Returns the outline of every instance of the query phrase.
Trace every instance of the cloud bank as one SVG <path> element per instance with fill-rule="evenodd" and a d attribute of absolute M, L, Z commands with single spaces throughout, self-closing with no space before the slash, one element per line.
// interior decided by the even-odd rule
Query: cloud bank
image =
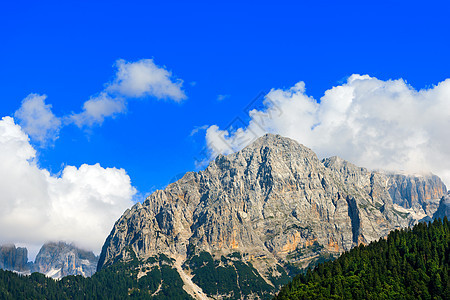
<path fill-rule="evenodd" d="M 209 150 L 212 156 L 222 153 L 227 154 L 241 149 L 266 132 L 277 133 L 294 139 L 311 148 L 322 158 L 337 155 L 359 165 L 372 169 L 402 170 L 410 172 L 432 172 L 440 176 L 450 186 L 450 137 L 448 133 L 450 126 L 450 78 L 428 89 L 416 90 L 402 79 L 385 81 L 366 75 L 355 75 L 349 77 L 346 83 L 329 89 L 319 101 L 307 95 L 304 82 L 300 82 L 288 89 L 272 89 L 265 97 L 261 107 L 249 111 L 250 122 L 245 126 L 221 129 L 216 125 L 210 126 L 206 131 L 206 139 Z"/>
<path fill-rule="evenodd" d="M 136 191 L 132 186 L 129 177 L 123 169 L 109 168 L 102 168 L 99 164 L 91 165 L 82 164 L 79 168 L 72 166 L 66 166 L 60 176 L 54 176 L 47 170 L 39 167 L 36 157 L 36 150 L 30 145 L 28 137 L 19 125 L 10 117 L 5 117 L 0 120 L 0 183 L 1 196 L 0 201 L 0 243 L 12 243 L 39 246 L 45 242 L 62 240 L 72 242 L 81 247 L 93 250 L 98 252 L 114 223 L 118 219 L 125 209 L 133 204 L 132 198 Z"/>

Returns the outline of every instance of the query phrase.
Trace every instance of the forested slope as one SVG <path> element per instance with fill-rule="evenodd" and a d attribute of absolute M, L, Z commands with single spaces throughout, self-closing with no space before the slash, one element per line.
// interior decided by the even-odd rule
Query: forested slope
<path fill-rule="evenodd" d="M 275 300 L 294 299 L 450 299 L 449 257 L 450 253 L 450 225 L 448 219 L 443 220 L 436 220 L 431 223 L 419 223 L 412 229 L 396 230 L 390 233 L 388 237 L 372 243 L 367 246 L 361 245 L 345 253 L 336 260 L 323 263 L 319 265 L 313 270 L 309 270 L 304 274 L 297 275 L 292 282 L 282 288 Z"/>
<path fill-rule="evenodd" d="M 96 273 L 91 278 L 85 278 L 81 276 L 67 276 L 58 281 L 39 273 L 34 273 L 29 276 L 22 276 L 9 271 L 0 270 L 0 299 L 109 299 L 123 299 L 127 298 L 138 299 L 172 299 L 177 300 L 192 299 L 183 289 L 183 282 L 175 268 L 172 267 L 172 261 L 164 256 L 149 258 L 146 262 L 138 261 L 135 257 L 126 263 L 118 262 Z M 144 262 L 146 266 L 143 270 L 142 266 Z"/>

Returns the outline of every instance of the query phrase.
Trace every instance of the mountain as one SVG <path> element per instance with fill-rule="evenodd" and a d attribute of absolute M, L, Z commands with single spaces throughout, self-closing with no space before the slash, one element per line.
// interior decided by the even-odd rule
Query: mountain
<path fill-rule="evenodd" d="M 183 282 L 176 269 L 170 267 L 171 260 L 163 255 L 160 255 L 157 262 L 149 272 L 144 276 L 139 275 L 137 268 L 139 264 L 138 260 L 134 259 L 125 263 L 119 262 L 97 272 L 91 277 L 87 278 L 80 276 L 69 275 L 57 280 L 36 272 L 29 275 L 23 275 L 8 271 L 0 270 L 0 299 L 4 300 L 27 299 L 56 299 L 60 300 L 71 299 L 159 299 L 182 300 L 192 300 L 192 298 L 183 288 Z"/>
<path fill-rule="evenodd" d="M 50 242 L 43 245 L 37 255 L 31 270 L 35 272 L 43 273 L 49 277 L 56 278 L 61 278 L 68 275 L 81 275 L 85 277 L 89 277 L 95 273 L 97 265 L 98 259 L 93 252 L 89 252 L 78 248 L 73 245 L 62 242 Z"/>
<path fill-rule="evenodd" d="M 15 245 L 0 245 L 0 269 L 9 270 L 15 270 L 19 272 L 23 272 L 29 269 L 28 258 L 28 252 L 26 248 L 20 247 L 16 248 Z"/>
<path fill-rule="evenodd" d="M 433 216 L 434 219 L 441 218 L 443 219 L 446 216 L 450 216 L 450 193 L 442 197 L 439 203 L 439 206 Z"/>
<path fill-rule="evenodd" d="M 62 242 L 49 242 L 42 246 L 34 262 L 28 262 L 28 253 L 27 248 L 17 248 L 13 245 L 6 245 L 0 246 L 0 269 L 13 271 L 25 274 L 29 274 L 33 272 L 38 272 L 44 274 L 49 277 L 59 279 L 65 276 L 72 275 L 81 275 L 85 277 L 90 277 L 95 273 L 98 261 L 98 257 L 92 252 L 86 251 L 78 248 L 73 245 Z"/>
<path fill-rule="evenodd" d="M 420 223 L 412 229 L 392 231 L 386 239 L 381 239 L 366 246 L 361 245 L 344 254 L 336 260 L 322 264 L 305 274 L 301 274 L 294 278 L 292 282 L 281 289 L 275 300 L 318 299 L 450 299 L 450 223 L 447 218 L 429 223 Z"/>
<path fill-rule="evenodd" d="M 438 177 L 431 174 L 409 175 L 367 170 L 337 157 L 319 160 L 313 151 L 293 140 L 276 135 L 267 134 L 240 151 L 226 156 L 220 155 L 203 171 L 186 173 L 181 179 L 150 195 L 142 204 L 138 203 L 126 211 L 115 224 L 103 247 L 97 269 L 102 270 L 118 262 L 138 260 L 138 279 L 153 271 L 161 254 L 169 258 L 169 266 L 177 271 L 184 284 L 184 290 L 197 299 L 215 298 L 234 299 L 270 298 L 277 290 L 303 268 L 334 257 L 360 244 L 366 244 L 385 236 L 392 230 L 413 225 L 425 217 L 432 217 L 438 208 L 440 199 L 447 193 L 446 187 Z"/>

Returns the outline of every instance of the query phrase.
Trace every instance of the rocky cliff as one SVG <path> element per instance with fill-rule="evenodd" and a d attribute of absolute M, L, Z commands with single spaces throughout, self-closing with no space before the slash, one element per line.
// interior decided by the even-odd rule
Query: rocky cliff
<path fill-rule="evenodd" d="M 14 270 L 20 272 L 26 271 L 29 267 L 28 260 L 28 252 L 26 248 L 20 247 L 16 248 L 15 245 L 0 245 L 0 269 L 9 270 Z"/>
<path fill-rule="evenodd" d="M 89 277 L 95 273 L 98 261 L 98 257 L 92 252 L 86 251 L 64 242 L 49 242 L 42 246 L 34 262 L 28 262 L 28 253 L 27 248 L 20 247 L 16 248 L 15 245 L 6 245 L 0 246 L 0 269 L 9 270 L 25 274 L 29 274 L 33 272 L 39 272 L 53 278 L 58 279 L 68 275 L 81 275 L 85 277 Z"/>
<path fill-rule="evenodd" d="M 387 235 L 390 230 L 411 225 L 426 216 L 433 216 L 438 206 L 439 200 L 446 192 L 446 186 L 434 175 L 410 176 L 380 172 L 372 172 L 336 157 L 319 160 L 313 151 L 293 140 L 276 135 L 267 134 L 239 152 L 227 156 L 219 155 L 204 171 L 187 173 L 184 177 L 149 196 L 143 204 L 138 203 L 124 213 L 114 226 L 103 247 L 98 266 L 99 270 L 117 261 L 129 260 L 135 256 L 142 261 L 142 275 L 146 272 L 146 260 L 159 254 L 165 254 L 170 258 L 194 297 L 201 299 L 206 297 L 239 299 L 267 298 L 297 270 L 317 261 L 330 258 L 360 243 L 367 243 Z"/>
<path fill-rule="evenodd" d="M 450 193 L 441 198 L 438 209 L 436 211 L 433 216 L 434 219 L 441 218 L 442 220 L 445 216 L 449 217 L 450 215 Z"/>
<path fill-rule="evenodd" d="M 61 278 L 68 275 L 81 275 L 85 277 L 88 277 L 94 274 L 96 270 L 98 259 L 93 252 L 82 250 L 70 244 L 62 242 L 50 242 L 43 245 L 39 252 L 31 269 L 34 272 L 38 272 L 54 278 Z"/>

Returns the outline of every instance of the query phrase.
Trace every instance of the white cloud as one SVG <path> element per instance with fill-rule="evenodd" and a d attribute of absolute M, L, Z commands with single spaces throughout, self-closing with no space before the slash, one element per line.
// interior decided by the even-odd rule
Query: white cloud
<path fill-rule="evenodd" d="M 45 146 L 49 143 L 54 142 L 58 137 L 61 126 L 61 120 L 52 113 L 50 104 L 45 104 L 46 95 L 30 94 L 23 100 L 20 108 L 15 112 L 14 116 L 18 119 L 19 123 L 25 132 L 34 140 L 38 142 L 41 146 Z"/>
<path fill-rule="evenodd" d="M 45 241 L 54 240 L 63 240 L 72 242 L 84 248 L 93 250 L 98 252 L 114 223 L 124 210 L 133 204 L 132 198 L 135 193 L 129 177 L 123 169 L 109 168 L 102 168 L 99 164 L 93 165 L 82 164 L 79 168 L 67 166 L 63 169 L 61 177 L 52 175 L 45 169 L 39 167 L 36 160 L 36 152 L 30 144 L 27 136 L 11 117 L 4 117 L 0 122 L 0 190 L 2 195 L 0 202 L 0 244 L 9 242 L 34 246 L 41 246 Z"/>
<path fill-rule="evenodd" d="M 203 130 L 205 130 L 210 126 L 206 125 L 202 125 L 204 126 L 197 126 L 191 131 L 190 135 L 191 137 L 195 135 L 199 132 Z"/>
<path fill-rule="evenodd" d="M 79 127 L 87 126 L 91 126 L 95 124 L 101 125 L 106 117 L 114 117 L 118 114 L 123 113 L 126 109 L 126 103 L 124 99 L 120 97 L 113 97 L 102 91 L 98 96 L 92 97 L 84 103 L 82 112 L 77 114 L 73 114 L 67 118 L 68 122 L 73 122 Z"/>
<path fill-rule="evenodd" d="M 345 83 L 327 90 L 319 102 L 306 94 L 304 82 L 300 82 L 290 89 L 272 89 L 266 96 L 262 109 L 249 111 L 251 119 L 247 127 L 222 130 L 215 125 L 209 127 L 206 134 L 207 143 L 212 154 L 233 152 L 242 148 L 259 136 L 267 132 L 277 133 L 294 139 L 311 148 L 321 157 L 338 155 L 359 165 L 374 169 L 403 170 L 413 172 L 422 172 L 431 171 L 440 176 L 446 183 L 450 185 L 450 139 L 448 133 L 450 126 L 450 78 L 429 89 L 416 90 L 401 79 L 384 81 L 369 76 L 351 75 Z"/>
<path fill-rule="evenodd" d="M 231 95 L 223 94 L 219 94 L 217 97 L 217 101 L 222 101 L 229 98 L 230 96 Z"/>
<path fill-rule="evenodd" d="M 183 81 L 180 79 L 174 79 L 171 72 L 164 67 L 160 67 L 155 64 L 152 59 L 144 59 L 134 62 L 128 62 L 119 58 L 115 64 L 117 71 L 112 82 L 106 84 L 106 88 L 97 95 L 92 97 L 84 103 L 82 112 L 74 114 L 65 118 L 68 123 L 75 123 L 78 127 L 89 126 L 96 124 L 102 124 L 106 117 L 113 117 L 126 111 L 127 105 L 126 98 L 137 98 L 151 96 L 160 99 L 170 99 L 177 102 L 181 101 L 187 98 L 182 88 Z"/>
<path fill-rule="evenodd" d="M 106 90 L 112 92 L 117 92 L 122 95 L 129 97 L 137 97 L 152 96 L 161 99 L 171 99 L 175 101 L 180 101 L 186 99 L 186 96 L 182 88 L 183 81 L 179 79 L 173 79 L 172 73 L 164 67 L 160 67 L 155 64 L 152 59 L 144 59 L 134 62 L 127 62 L 121 59 L 116 61 L 116 65 L 118 69 L 115 80 L 108 86 Z"/>

